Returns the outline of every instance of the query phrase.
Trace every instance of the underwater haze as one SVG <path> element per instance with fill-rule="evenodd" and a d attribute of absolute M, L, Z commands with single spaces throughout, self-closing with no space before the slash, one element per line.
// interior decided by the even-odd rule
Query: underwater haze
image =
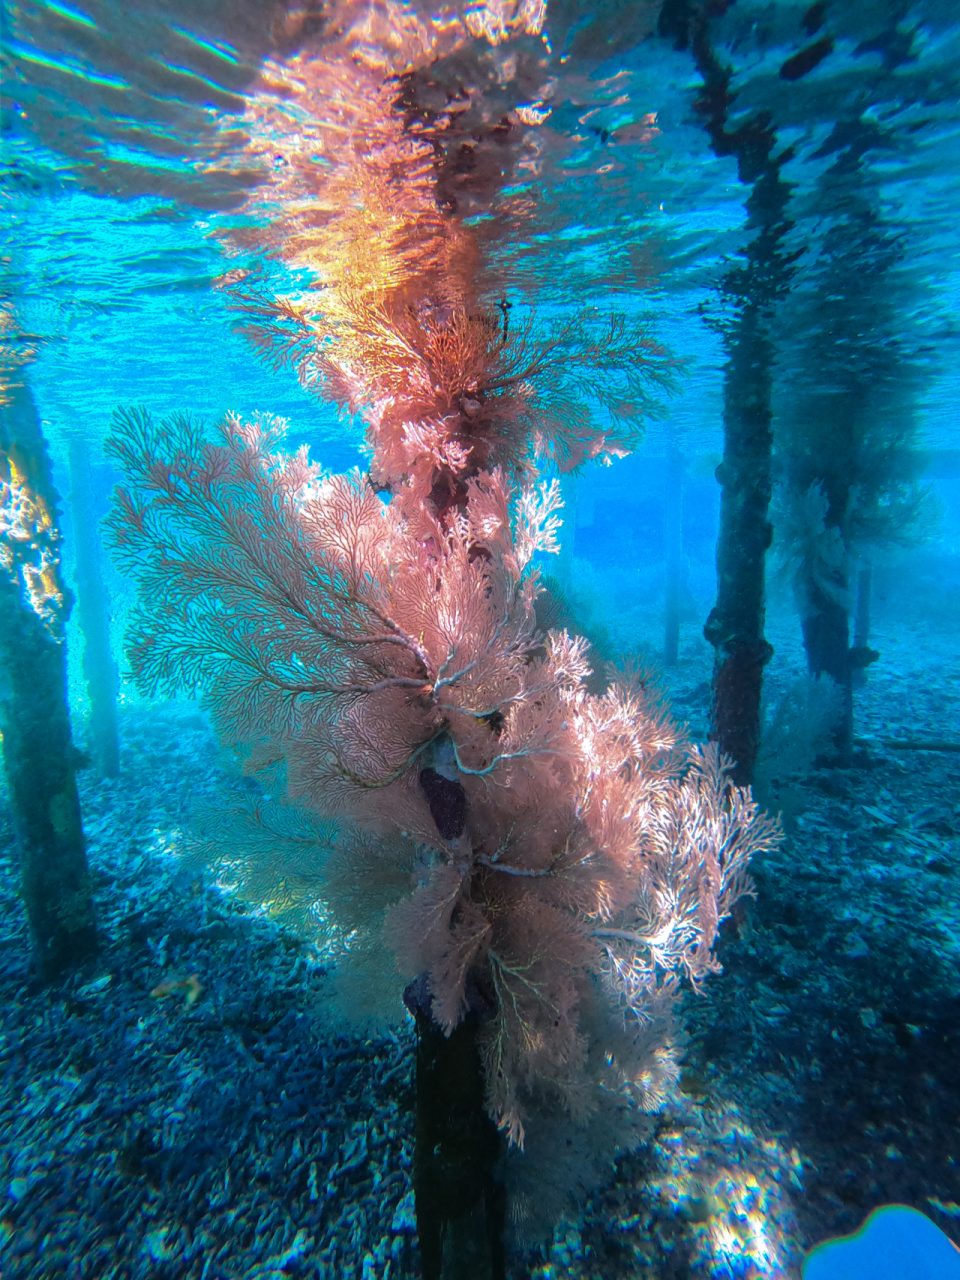
<path fill-rule="evenodd" d="M 2 0 L 0 404 L 0 1275 L 11 1280 L 826 1280 L 960 1280 L 960 232 L 960 20 L 948 0 L 437 0 Z"/>

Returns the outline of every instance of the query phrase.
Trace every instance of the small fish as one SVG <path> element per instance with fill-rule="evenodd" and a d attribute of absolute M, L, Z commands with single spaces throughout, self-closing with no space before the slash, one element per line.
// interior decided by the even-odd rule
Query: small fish
<path fill-rule="evenodd" d="M 87 998 L 96 995 L 105 990 L 112 983 L 112 974 L 108 973 L 86 984 L 78 990 L 77 995 L 82 998 Z"/>
<path fill-rule="evenodd" d="M 192 1006 L 199 997 L 203 990 L 203 986 L 196 973 L 184 978 L 169 978 L 157 985 L 150 993 L 153 998 L 163 998 L 180 992 L 184 992 L 184 1002 L 187 1007 Z"/>

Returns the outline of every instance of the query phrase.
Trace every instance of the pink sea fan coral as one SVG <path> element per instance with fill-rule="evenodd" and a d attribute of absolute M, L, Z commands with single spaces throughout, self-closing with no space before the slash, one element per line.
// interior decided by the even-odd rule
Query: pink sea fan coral
<path fill-rule="evenodd" d="M 185 419 L 157 426 L 142 410 L 119 414 L 111 447 L 127 474 L 110 527 L 119 553 L 141 589 L 129 652 L 139 681 L 148 690 L 186 689 L 204 695 L 222 740 L 242 750 L 249 772 L 280 784 L 284 797 L 314 816 L 338 815 L 343 829 L 331 858 L 330 900 L 335 915 L 339 885 L 350 899 L 351 857 L 365 885 L 390 884 L 359 931 L 389 940 L 402 976 L 425 978 L 433 1019 L 449 1033 L 471 1007 L 484 1011 L 480 1034 L 489 1110 L 514 1143 L 522 1143 L 527 1112 L 550 1097 L 583 1117 L 603 1090 L 649 1099 L 669 1031 L 669 1006 L 680 975 L 696 982 L 716 967 L 712 949 L 718 923 L 746 887 L 745 861 L 777 835 L 744 791 L 732 786 L 714 749 L 688 749 L 644 683 L 615 678 L 602 694 L 588 693 L 589 657 L 583 640 L 536 626 L 537 553 L 554 547 L 559 497 L 554 486 L 512 491 L 500 471 L 484 472 L 469 480 L 464 506 L 441 519 L 425 505 L 383 504 L 363 476 L 324 476 L 302 455 L 277 452 L 282 424 L 227 418 L 211 442 Z M 609 1035 L 611 1051 L 595 1053 L 597 1036 Z"/>

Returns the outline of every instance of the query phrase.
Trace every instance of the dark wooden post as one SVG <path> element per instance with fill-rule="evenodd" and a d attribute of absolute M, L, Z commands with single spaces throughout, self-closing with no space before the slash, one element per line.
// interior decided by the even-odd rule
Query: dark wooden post
<path fill-rule="evenodd" d="M 862 687 L 866 682 L 866 668 L 881 655 L 870 646 L 871 624 L 871 608 L 873 584 L 873 573 L 871 559 L 863 557 L 857 569 L 853 632 L 853 645 L 850 655 L 852 669 L 852 683 L 854 688 Z M 851 734 L 853 729 L 851 707 Z"/>
<path fill-rule="evenodd" d="M 2 726 L 4 764 L 18 846 L 21 886 L 40 975 L 47 980 L 96 952 L 97 937 L 75 774 L 76 754 L 72 741 L 67 701 L 65 625 L 72 601 L 61 576 L 56 494 L 39 418 L 29 389 L 21 384 L 8 389 L 9 402 L 0 407 L 0 491 L 3 501 L 3 525 L 0 540 L 0 720 Z"/>
<path fill-rule="evenodd" d="M 119 741 L 117 715 L 118 669 L 111 650 L 109 604 L 101 568 L 100 544 L 97 534 L 99 519 L 93 482 L 92 462 L 86 441 L 79 437 L 72 440 L 69 449 L 71 504 L 76 562 L 76 582 L 79 620 L 83 638 L 83 669 L 90 701 L 89 733 L 94 759 L 102 777 L 115 777 L 119 770 Z"/>
<path fill-rule="evenodd" d="M 404 998 L 415 1016 L 417 1030 L 415 1146 L 413 1176 L 423 1280 L 505 1280 L 505 1190 L 495 1174 L 502 1141 L 484 1106 L 484 1080 L 478 1045 L 479 1016 L 472 1011 L 447 1037 L 429 1013 L 429 991 L 422 979 L 408 988 Z"/>
<path fill-rule="evenodd" d="M 838 761 L 848 759 L 852 748 L 853 724 L 853 671 L 850 642 L 850 614 L 841 594 L 847 587 L 846 576 L 838 573 L 831 582 L 837 594 L 831 593 L 816 584 L 806 586 L 810 604 L 801 617 L 802 636 L 810 673 L 819 679 L 826 677 L 836 685 L 839 696 L 837 714 L 832 727 L 833 745 Z"/>
<path fill-rule="evenodd" d="M 772 534 L 768 514 L 771 491 L 772 440 L 768 344 L 756 306 L 745 302 L 737 319 L 735 336 L 730 343 L 724 390 L 724 453 L 716 476 L 721 488 L 719 533 L 717 547 L 717 596 L 703 632 L 715 651 L 712 699 L 711 736 L 735 762 L 734 777 L 739 786 L 751 783 L 760 743 L 763 669 L 773 652 L 765 637 L 765 565 Z"/>
<path fill-rule="evenodd" d="M 414 1186 L 423 1280 L 505 1280 L 505 1193 L 496 1171 L 502 1140 L 485 1107 L 483 1072 L 477 1037 L 481 1019 L 493 1010 L 480 991 L 468 989 L 470 1007 L 464 1019 L 447 1036 L 431 1015 L 431 996 L 427 975 L 422 975 L 407 987 L 403 999 L 416 1020 L 417 1033 Z M 434 756 L 433 764 L 420 770 L 419 782 L 440 835 L 446 840 L 462 839 L 466 825 L 467 803 L 463 787 L 444 762 L 442 747 Z"/>
<path fill-rule="evenodd" d="M 727 352 L 723 404 L 724 454 L 717 476 L 721 487 L 720 526 L 717 550 L 717 600 L 705 626 L 705 636 L 715 649 L 711 736 L 734 761 L 734 779 L 740 786 L 751 782 L 759 747 L 762 672 L 773 651 L 765 638 L 765 558 L 772 537 L 768 514 L 771 490 L 772 421 L 771 376 L 773 349 L 769 323 L 791 276 L 791 261 L 783 246 L 790 224 L 785 214 L 790 190 L 780 171 L 790 151 L 778 151 L 775 131 L 768 115 L 760 111 L 731 125 L 732 69 L 722 63 L 712 44 L 712 24 L 723 17 L 733 0 L 665 0 L 660 15 L 659 33 L 672 39 L 678 48 L 689 48 L 704 83 L 695 102 L 716 156 L 735 159 L 739 178 L 746 188 L 746 226 L 750 235 L 743 264 L 727 272 L 722 289 L 735 308 L 733 318 L 723 333 Z"/>

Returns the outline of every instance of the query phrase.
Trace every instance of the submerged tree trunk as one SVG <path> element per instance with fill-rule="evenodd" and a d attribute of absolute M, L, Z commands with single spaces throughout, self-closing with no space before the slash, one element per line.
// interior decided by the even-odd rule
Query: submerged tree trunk
<path fill-rule="evenodd" d="M 97 937 L 75 774 L 76 752 L 72 742 L 67 701 L 65 624 L 72 602 L 61 578 L 55 495 L 49 461 L 32 396 L 24 385 L 10 389 L 11 402 L 0 411 L 0 475 L 6 528 L 0 549 L 0 701 L 4 763 L 18 848 L 21 886 L 40 975 L 47 980 L 96 952 Z"/>
<path fill-rule="evenodd" d="M 79 619 L 84 643 L 83 666 L 90 702 L 90 742 L 97 767 L 103 777 L 115 777 L 119 770 L 119 742 L 117 716 L 118 670 L 111 649 L 109 604 L 101 568 L 100 544 L 97 537 L 98 517 L 93 492 L 90 454 L 85 441 L 78 438 L 70 443 L 70 469 L 74 536 L 76 551 L 76 580 Z"/>

